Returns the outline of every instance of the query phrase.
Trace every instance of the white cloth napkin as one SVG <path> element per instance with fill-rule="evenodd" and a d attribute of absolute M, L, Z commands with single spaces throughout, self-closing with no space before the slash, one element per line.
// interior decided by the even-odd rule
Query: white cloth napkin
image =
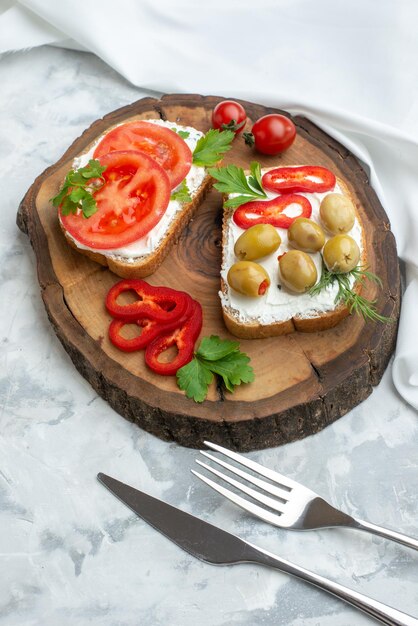
<path fill-rule="evenodd" d="M 403 398 L 418 409 L 418 344 L 414 319 L 418 306 L 418 41 L 416 31 L 418 4 L 412 0 L 382 0 L 378 3 L 365 0 L 352 0 L 346 3 L 329 0 L 229 0 L 213 0 L 205 5 L 191 0 L 120 0 L 116 3 L 110 0 L 24 0 L 14 3 L 0 0 L 0 52 L 50 43 L 84 49 L 95 53 L 135 85 L 159 92 L 203 93 L 238 97 L 304 114 L 345 145 L 368 166 L 372 183 L 389 216 L 400 256 L 406 263 L 407 280 L 393 371 L 394 384 Z"/>

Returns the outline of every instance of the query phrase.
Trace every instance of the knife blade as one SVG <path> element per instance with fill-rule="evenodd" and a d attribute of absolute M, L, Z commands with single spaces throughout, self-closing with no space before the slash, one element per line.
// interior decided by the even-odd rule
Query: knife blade
<path fill-rule="evenodd" d="M 248 544 L 239 538 L 208 523 L 192 515 L 117 480 L 100 472 L 97 477 L 101 483 L 145 521 L 180 547 L 201 560 L 214 564 L 230 564 L 246 560 L 246 554 L 245 550 Z"/>
<path fill-rule="evenodd" d="M 145 521 L 180 547 L 199 559 L 212 564 L 225 565 L 247 562 L 269 566 L 302 579 L 326 591 L 368 614 L 387 626 L 418 626 L 418 619 L 404 613 L 299 566 L 277 556 L 211 524 L 103 473 L 99 473 L 96 478 L 120 500 Z"/>

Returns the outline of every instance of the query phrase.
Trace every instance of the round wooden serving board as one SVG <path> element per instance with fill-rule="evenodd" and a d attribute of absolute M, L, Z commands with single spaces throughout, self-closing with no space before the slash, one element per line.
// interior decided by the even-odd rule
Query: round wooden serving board
<path fill-rule="evenodd" d="M 313 434 L 343 415 L 367 397 L 381 378 L 395 344 L 397 324 L 366 324 L 359 316 L 351 316 L 332 329 L 311 334 L 295 333 L 277 338 L 240 341 L 241 349 L 250 356 L 256 378 L 254 383 L 238 387 L 233 395 L 214 385 L 202 405 L 194 403 L 177 388 L 175 378 L 155 375 L 146 368 L 142 352 L 126 354 L 113 347 L 106 336 L 110 318 L 103 305 L 107 290 L 119 279 L 107 269 L 79 254 L 66 244 L 50 200 L 57 192 L 74 158 L 110 126 L 131 119 L 161 118 L 192 126 L 205 132 L 211 127 L 211 110 L 222 98 L 193 95 L 168 95 L 159 100 L 146 98 L 114 112 L 97 121 L 76 140 L 59 161 L 39 176 L 25 195 L 18 212 L 18 225 L 29 236 L 36 255 L 39 281 L 48 316 L 59 338 L 79 371 L 102 397 L 121 415 L 161 438 L 192 447 L 200 447 L 205 438 L 242 451 L 278 445 Z M 398 320 L 400 300 L 400 281 L 395 242 L 385 213 L 358 162 L 348 151 L 305 118 L 294 117 L 298 135 L 291 148 L 276 158 L 255 154 L 239 137 L 223 162 L 247 167 L 254 158 L 264 166 L 295 164 L 312 164 L 326 166 L 346 182 L 357 203 L 364 228 L 369 266 L 383 280 L 383 290 L 369 284 L 364 295 L 377 301 L 378 312 Z M 230 337 L 223 323 L 218 293 L 219 283 L 222 198 L 213 189 L 159 270 L 147 279 L 150 283 L 185 290 L 202 303 L 204 314 L 202 336 L 216 334 L 224 338 Z M 248 117 L 247 131 L 260 116 L 278 111 L 243 101 Z"/>

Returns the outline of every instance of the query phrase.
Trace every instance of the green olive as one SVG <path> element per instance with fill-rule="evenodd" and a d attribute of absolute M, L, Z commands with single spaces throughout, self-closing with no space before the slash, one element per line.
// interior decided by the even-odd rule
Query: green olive
<path fill-rule="evenodd" d="M 247 229 L 237 240 L 234 247 L 235 254 L 239 259 L 251 261 L 261 258 L 277 250 L 281 243 L 281 237 L 273 226 L 269 224 L 257 224 Z"/>
<path fill-rule="evenodd" d="M 283 255 L 279 260 L 279 264 L 282 284 L 290 290 L 299 293 L 303 293 L 310 289 L 317 281 L 317 272 L 316 267 L 311 257 L 305 252 L 298 250 L 291 250 Z"/>
<path fill-rule="evenodd" d="M 270 279 L 268 274 L 264 268 L 260 265 L 251 261 L 239 261 L 230 267 L 227 277 L 227 280 L 230 287 L 239 293 L 248 296 L 257 297 L 265 294 L 270 284 Z"/>
<path fill-rule="evenodd" d="M 330 233 L 335 234 L 347 233 L 353 228 L 355 220 L 355 209 L 350 199 L 342 194 L 334 193 L 329 193 L 322 201 L 320 207 L 320 218 L 323 225 Z"/>
<path fill-rule="evenodd" d="M 315 222 L 309 219 L 300 217 L 295 220 L 288 229 L 288 240 L 292 247 L 305 252 L 316 252 L 322 249 L 325 242 L 325 236 L 321 227 Z"/>
<path fill-rule="evenodd" d="M 356 267 L 360 258 L 360 250 L 358 245 L 354 239 L 348 235 L 340 234 L 342 235 L 336 235 L 328 240 L 324 247 L 323 254 L 323 258 L 326 266 L 330 272 L 337 273 L 347 273 Z"/>

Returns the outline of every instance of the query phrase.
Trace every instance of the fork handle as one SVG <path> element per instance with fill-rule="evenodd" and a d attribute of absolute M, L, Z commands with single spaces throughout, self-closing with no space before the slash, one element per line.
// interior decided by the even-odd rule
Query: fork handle
<path fill-rule="evenodd" d="M 269 566 L 294 576 L 314 585 L 324 590 L 359 609 L 387 626 L 418 626 L 418 619 L 353 590 L 304 568 L 296 565 L 285 560 L 248 542 L 246 542 L 251 549 L 247 554 L 245 560 Z"/>
<path fill-rule="evenodd" d="M 368 522 L 361 520 L 353 519 L 353 524 L 350 524 L 350 527 L 369 532 L 384 538 L 392 540 L 398 543 L 411 548 L 418 550 L 418 540 L 395 531 L 390 530 Z"/>

